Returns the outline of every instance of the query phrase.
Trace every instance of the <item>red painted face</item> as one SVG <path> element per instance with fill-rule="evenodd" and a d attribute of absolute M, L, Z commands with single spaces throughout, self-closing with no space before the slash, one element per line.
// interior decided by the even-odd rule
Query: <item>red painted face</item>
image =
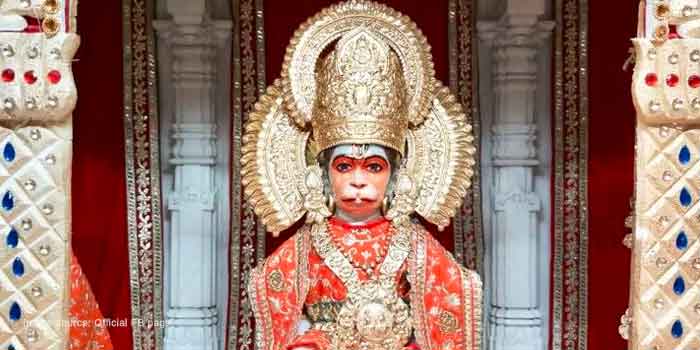
<path fill-rule="evenodd" d="M 381 215 L 381 208 L 391 174 L 390 163 L 379 155 L 361 159 L 356 159 L 345 156 L 339 156 L 333 160 L 330 166 L 330 180 L 337 210 L 340 215 L 355 221 L 363 221 Z"/>

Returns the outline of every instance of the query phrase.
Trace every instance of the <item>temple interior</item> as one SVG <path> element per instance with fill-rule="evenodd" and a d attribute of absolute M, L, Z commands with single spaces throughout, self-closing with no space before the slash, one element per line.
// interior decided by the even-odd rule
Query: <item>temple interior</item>
<path fill-rule="evenodd" d="M 0 349 L 201 350 L 347 350 L 460 349 L 509 350 L 700 349 L 700 30 L 700 2 L 693 0 L 600 1 L 584 0 L 350 0 L 346 2 L 326 0 L 0 0 Z M 380 242 L 362 249 L 362 233 Z M 343 181 L 359 192 L 348 201 Z M 379 199 L 360 198 L 377 185 Z M 356 216 L 370 203 L 372 215 Z"/>

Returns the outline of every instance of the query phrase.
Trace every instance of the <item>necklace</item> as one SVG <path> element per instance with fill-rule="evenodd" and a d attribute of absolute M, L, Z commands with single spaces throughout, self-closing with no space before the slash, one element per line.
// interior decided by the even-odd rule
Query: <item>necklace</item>
<path fill-rule="evenodd" d="M 332 243 L 351 264 L 355 268 L 363 271 L 370 277 L 374 276 L 377 268 L 384 259 L 388 251 L 389 241 L 394 233 L 394 229 L 391 225 L 388 233 L 373 238 L 371 231 L 367 229 L 353 229 L 342 237 L 332 237 Z M 364 258 L 364 262 L 360 262 L 354 257 L 357 252 L 358 247 L 354 245 L 360 246 L 361 251 L 360 255 Z M 375 253 L 375 259 L 371 259 L 371 254 L 367 249 L 369 248 L 373 249 Z M 329 223 L 327 223 L 327 230 L 331 233 L 331 228 Z"/>
<path fill-rule="evenodd" d="M 409 339 L 413 328 L 410 307 L 398 294 L 394 277 L 410 253 L 410 238 L 414 236 L 414 231 L 409 227 L 400 227 L 391 231 L 391 241 L 387 252 L 375 279 L 360 281 L 358 271 L 347 257 L 334 244 L 329 231 L 328 223 L 311 226 L 311 234 L 313 245 L 325 263 L 335 275 L 339 277 L 347 289 L 348 294 L 334 322 L 323 329 L 330 335 L 331 348 L 339 350 L 387 350 L 402 349 Z"/>

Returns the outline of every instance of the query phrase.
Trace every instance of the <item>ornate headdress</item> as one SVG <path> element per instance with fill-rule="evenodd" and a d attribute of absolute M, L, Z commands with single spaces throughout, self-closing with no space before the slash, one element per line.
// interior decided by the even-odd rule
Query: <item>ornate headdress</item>
<path fill-rule="evenodd" d="M 405 88 L 399 60 L 389 47 L 364 28 L 359 28 L 343 36 L 332 53 L 322 61 L 317 77 L 318 97 L 312 117 L 313 135 L 320 151 L 339 144 L 379 144 L 396 150 L 403 153 L 408 122 Z"/>
<path fill-rule="evenodd" d="M 320 172 L 316 157 L 321 151 L 340 144 L 379 144 L 393 149 L 405 156 L 406 166 L 400 173 L 411 180 L 403 191 L 413 193 L 409 204 L 404 197 L 403 208 L 409 208 L 440 227 L 446 227 L 460 205 L 469 185 L 474 162 L 471 129 L 459 104 L 452 94 L 435 79 L 430 49 L 424 36 L 410 19 L 383 5 L 363 0 L 351 0 L 324 9 L 299 28 L 287 48 L 281 79 L 275 82 L 260 99 L 250 116 L 245 129 L 242 164 L 242 174 L 245 193 L 260 218 L 270 231 L 277 233 L 292 225 L 308 212 L 309 216 L 326 215 L 327 209 L 312 205 L 319 196 Z"/>

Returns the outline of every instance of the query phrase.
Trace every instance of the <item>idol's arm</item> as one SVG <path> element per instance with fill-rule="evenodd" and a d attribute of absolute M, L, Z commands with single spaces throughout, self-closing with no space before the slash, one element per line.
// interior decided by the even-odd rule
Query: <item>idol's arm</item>
<path fill-rule="evenodd" d="M 479 350 L 481 337 L 480 332 L 482 301 L 482 285 L 478 274 L 463 267 L 430 235 L 424 229 L 420 228 L 413 243 L 415 253 L 411 260 L 411 302 L 417 326 L 415 332 L 419 347 L 424 350 L 441 349 L 456 349 Z"/>
<path fill-rule="evenodd" d="M 303 349 L 326 350 L 329 342 L 323 333 L 316 331 L 310 331 L 301 336 L 297 335 L 297 327 L 300 320 L 304 301 L 308 290 L 309 277 L 308 266 L 308 255 L 310 244 L 308 230 L 304 227 L 297 234 L 282 245 L 259 266 L 252 271 L 248 287 L 249 295 L 256 322 L 256 337 L 257 349 L 264 350 L 282 350 Z"/>

